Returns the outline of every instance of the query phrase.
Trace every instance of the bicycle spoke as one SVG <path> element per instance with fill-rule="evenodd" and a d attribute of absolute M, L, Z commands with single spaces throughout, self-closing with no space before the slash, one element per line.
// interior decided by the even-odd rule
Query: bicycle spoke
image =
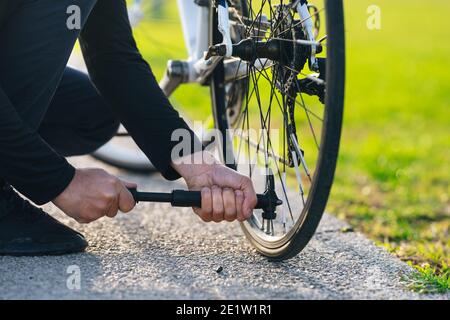
<path fill-rule="evenodd" d="M 260 113 L 260 117 L 264 119 L 263 115 L 260 98 L 259 91 L 258 87 L 256 90 L 258 99 L 258 108 Z M 270 147 L 270 153 L 271 151 L 273 157 L 275 158 L 275 154 L 269 137 L 268 138 L 268 150 Z M 287 190 L 286 186 L 282 184 L 283 193 L 287 199 Z M 280 180 L 281 180 L 281 174 L 277 162 L 275 162 L 275 163 Z M 288 200 L 288 205 L 290 213 L 292 219 L 294 219 L 293 216 L 290 204 Z M 267 130 L 265 127 L 264 123 L 262 121 L 261 126 L 262 124 L 262 130 Z M 252 76 L 253 80 L 255 79 L 255 75 L 253 70 L 252 72 Z M 257 83 L 254 82 L 255 87 L 257 87 Z"/>
<path fill-rule="evenodd" d="M 302 165 L 307 176 L 311 183 L 312 181 L 311 176 L 307 165 L 302 152 L 295 137 L 296 136 L 291 135 L 291 141 L 293 142 L 295 150 L 294 152 L 298 155 L 299 155 Z"/>
<path fill-rule="evenodd" d="M 305 110 L 307 110 L 306 107 L 304 107 L 305 114 L 307 118 L 311 130 L 312 136 L 313 134 L 314 141 L 316 145 L 317 149 L 321 149 L 320 148 L 317 137 L 308 112 Z M 305 104 L 302 94 L 300 92 L 300 96 L 302 103 L 302 105 L 305 106 Z"/>
<path fill-rule="evenodd" d="M 304 23 L 310 19 L 312 19 L 312 18 L 320 13 L 326 9 L 324 8 L 323 8 L 313 14 L 311 14 L 309 18 L 306 18 L 300 21 L 292 26 L 294 28 Z M 291 30 L 289 29 L 287 29 L 283 31 L 278 35 L 281 35 Z"/>
<path fill-rule="evenodd" d="M 304 193 L 304 189 L 298 163 L 297 155 L 295 151 L 292 151 L 292 156 L 294 163 L 294 167 L 298 185 L 299 187 L 300 194 L 302 199 L 303 205 L 305 205 Z"/>
<path fill-rule="evenodd" d="M 309 18 L 301 20 L 288 1 L 254 0 L 247 0 L 248 16 L 244 16 L 236 7 L 230 9 L 231 24 L 238 35 L 235 44 L 245 39 L 256 42 L 262 49 L 252 58 L 240 59 L 235 57 L 229 58 L 240 62 L 230 62 L 226 83 L 232 85 L 241 80 L 244 87 L 241 91 L 235 90 L 228 95 L 231 101 L 240 101 L 235 99 L 237 94 L 243 94 L 243 104 L 233 116 L 233 128 L 237 129 L 231 136 L 238 166 L 247 171 L 252 179 L 261 179 L 260 188 L 265 186 L 261 183 L 264 176 L 267 189 L 269 181 L 269 173 L 273 175 L 276 189 L 283 204 L 277 217 L 273 219 L 256 212 L 253 216 L 253 222 L 256 228 L 269 237 L 282 236 L 289 232 L 300 218 L 312 188 L 312 179 L 320 147 L 319 132 L 324 124 L 323 115 L 324 109 L 316 109 L 315 102 L 304 98 L 302 93 L 306 93 L 301 81 L 322 86 L 327 84 L 308 68 L 308 56 L 296 57 L 304 54 L 309 47 L 327 46 L 327 35 L 319 37 L 320 15 L 324 10 L 311 6 Z M 309 19 L 314 19 L 316 24 L 314 31 L 318 40 L 310 41 L 300 27 Z M 277 57 L 265 54 L 264 47 L 265 42 L 276 43 L 280 51 Z M 273 139 L 276 128 L 281 130 L 277 136 L 282 144 L 275 146 Z M 254 137 L 250 131 L 255 128 L 260 130 Z M 240 46 L 245 46 L 246 42 L 241 42 Z M 245 159 L 249 164 L 241 163 Z"/>

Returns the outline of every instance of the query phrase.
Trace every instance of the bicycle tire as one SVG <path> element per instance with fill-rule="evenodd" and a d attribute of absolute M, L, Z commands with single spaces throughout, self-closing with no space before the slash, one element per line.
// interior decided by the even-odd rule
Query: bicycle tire
<path fill-rule="evenodd" d="M 301 252 L 311 239 L 317 228 L 324 212 L 329 196 L 334 177 L 338 155 L 342 126 L 344 103 L 345 79 L 345 53 L 344 14 L 342 0 L 324 0 L 326 13 L 333 13 L 326 15 L 327 35 L 327 51 L 325 107 L 321 137 L 320 151 L 310 193 L 305 206 L 302 220 L 297 222 L 289 236 L 279 241 L 269 242 L 259 237 L 254 231 L 248 222 L 241 223 L 241 227 L 246 237 L 259 253 L 273 260 L 283 260 L 291 258 Z M 226 130 L 230 128 L 227 117 L 227 106 L 224 79 L 224 63 L 220 63 L 215 70 L 211 78 L 211 95 L 214 119 L 216 128 L 222 133 L 225 141 L 221 147 L 222 155 L 234 147 Z M 211 9 L 210 26 L 210 41 L 212 45 L 220 42 L 221 36 L 217 29 L 217 13 Z M 226 164 L 234 168 L 234 164 Z M 244 0 L 241 4 L 247 4 Z"/>

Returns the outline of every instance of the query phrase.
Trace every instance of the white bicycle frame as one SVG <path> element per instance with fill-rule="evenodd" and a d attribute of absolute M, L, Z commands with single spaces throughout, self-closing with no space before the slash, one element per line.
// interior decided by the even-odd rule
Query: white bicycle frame
<path fill-rule="evenodd" d="M 193 0 L 177 0 L 179 13 L 182 27 L 185 44 L 188 54 L 188 58 L 184 61 L 168 61 L 166 77 L 159 84 L 168 97 L 181 83 L 196 83 L 203 84 L 206 79 L 223 57 L 213 57 L 206 60 L 205 56 L 209 46 L 210 5 L 199 5 Z M 229 26 L 228 7 L 226 1 L 219 1 L 218 11 L 219 17 L 219 30 L 221 31 L 227 50 L 226 56 L 231 56 L 232 52 L 232 45 Z"/>
<path fill-rule="evenodd" d="M 208 44 L 209 14 L 209 7 L 204 6 L 200 6 L 193 0 L 177 0 L 179 13 L 184 37 L 185 45 L 187 49 L 190 61 L 200 61 L 204 56 L 204 52 L 208 50 Z"/>
<path fill-rule="evenodd" d="M 182 27 L 185 44 L 189 57 L 184 61 L 169 61 L 168 63 L 166 76 L 160 81 L 160 86 L 167 96 L 171 95 L 181 83 L 196 83 L 203 84 L 215 67 L 224 57 L 212 57 L 206 61 L 205 56 L 209 48 L 210 12 L 211 5 L 199 5 L 193 0 L 177 0 L 179 13 Z M 226 0 L 218 0 L 218 28 L 224 38 L 222 43 L 226 48 L 226 52 L 225 57 L 232 57 L 233 49 L 231 38 L 228 5 Z M 311 18 L 306 1 L 297 0 L 294 4 L 302 20 L 303 29 L 304 28 L 312 47 L 312 52 L 310 62 L 311 69 L 317 69 L 315 55 L 316 48 Z M 247 75 L 247 62 L 229 59 L 225 63 L 225 82 Z M 258 59 L 253 64 L 258 69 L 267 67 L 267 59 Z"/>

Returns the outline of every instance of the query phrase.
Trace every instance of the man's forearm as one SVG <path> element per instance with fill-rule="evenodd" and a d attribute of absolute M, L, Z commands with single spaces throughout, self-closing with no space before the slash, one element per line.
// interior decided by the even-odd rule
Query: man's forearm
<path fill-rule="evenodd" d="M 185 129 L 192 139 L 197 139 L 184 121 L 174 109 L 160 88 L 149 66 L 142 58 L 137 48 L 133 38 L 127 15 L 126 4 L 124 0 L 109 0 L 98 2 L 81 34 L 80 41 L 89 72 L 92 80 L 102 95 L 109 103 L 140 148 L 144 151 L 158 170 L 168 179 L 174 179 L 180 177 L 170 165 L 172 148 L 176 145 L 177 141 L 171 141 L 173 131 L 177 129 Z"/>

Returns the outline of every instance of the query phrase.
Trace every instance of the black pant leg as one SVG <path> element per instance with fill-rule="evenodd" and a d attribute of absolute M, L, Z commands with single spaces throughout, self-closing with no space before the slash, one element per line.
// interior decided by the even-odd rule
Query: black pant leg
<path fill-rule="evenodd" d="M 65 156 L 82 155 L 90 153 L 94 151 L 110 140 L 116 133 L 119 125 L 119 121 L 113 113 L 111 108 L 99 94 L 86 74 L 71 68 L 67 67 L 59 86 L 39 128 L 39 132 L 43 139 L 60 154 Z"/>

